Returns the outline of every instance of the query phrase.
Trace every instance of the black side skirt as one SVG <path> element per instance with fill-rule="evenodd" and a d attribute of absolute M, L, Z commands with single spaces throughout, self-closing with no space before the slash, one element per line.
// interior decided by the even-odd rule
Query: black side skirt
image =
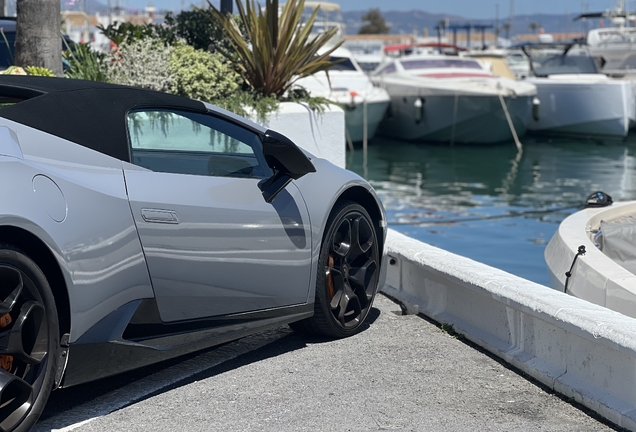
<path fill-rule="evenodd" d="M 95 338 L 96 333 L 104 335 L 104 329 L 99 328 L 101 324 L 114 328 L 111 316 L 105 318 L 69 347 L 68 359 L 61 387 L 67 387 L 99 379 L 221 344 L 285 324 L 313 316 L 314 304 L 307 304 L 267 310 L 229 315 L 207 319 L 173 323 L 165 323 L 157 322 L 152 299 L 127 305 L 114 312 L 121 320 L 126 314 L 124 309 L 134 310 L 124 330 L 119 332 L 119 338 L 114 333 L 104 338 Z"/>

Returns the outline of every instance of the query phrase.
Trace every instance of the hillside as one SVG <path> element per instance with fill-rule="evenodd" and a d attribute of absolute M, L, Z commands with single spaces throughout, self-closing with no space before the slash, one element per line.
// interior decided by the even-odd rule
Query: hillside
<path fill-rule="evenodd" d="M 469 20 L 458 15 L 433 14 L 418 10 L 404 12 L 388 11 L 382 13 L 393 34 L 412 33 L 416 31 L 418 35 L 422 35 L 424 29 L 428 29 L 429 35 L 436 35 L 435 27 L 443 20 L 448 19 L 451 25 L 476 24 L 495 24 L 495 20 Z M 530 33 L 530 23 L 537 23 L 549 33 L 574 32 L 585 32 L 585 23 L 572 21 L 577 14 L 559 15 L 534 14 L 515 16 L 509 36 Z M 361 18 L 367 11 L 349 11 L 341 13 L 347 26 L 347 34 L 356 34 L 362 23 Z M 589 23 L 590 28 L 597 26 L 598 22 Z M 499 26 L 505 21 L 500 17 Z M 500 35 L 505 36 L 503 29 Z"/>

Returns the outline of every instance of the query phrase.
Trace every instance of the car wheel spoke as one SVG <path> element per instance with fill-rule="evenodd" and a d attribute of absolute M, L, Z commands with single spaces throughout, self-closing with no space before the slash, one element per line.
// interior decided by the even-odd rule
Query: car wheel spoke
<path fill-rule="evenodd" d="M 340 271 L 334 268 L 330 268 L 330 276 L 333 281 L 334 290 L 334 294 L 330 301 L 330 305 L 332 310 L 336 310 L 339 304 L 344 293 L 344 277 Z"/>
<path fill-rule="evenodd" d="M 31 408 L 33 401 L 33 387 L 25 381 L 0 368 L 0 430 L 5 431 L 12 430 L 25 416 Z"/>
<path fill-rule="evenodd" d="M 351 223 L 352 229 L 351 240 L 352 244 L 347 257 L 351 261 L 352 261 L 362 254 L 366 254 L 373 245 L 373 230 L 367 220 L 361 216 L 354 219 Z"/>
<path fill-rule="evenodd" d="M 363 293 L 367 301 L 372 299 L 373 293 L 366 290 L 371 286 L 371 282 L 377 269 L 377 265 L 376 261 L 372 259 L 368 259 L 364 264 L 358 267 L 352 267 L 350 271 L 349 281 L 356 292 L 361 294 Z"/>
<path fill-rule="evenodd" d="M 8 266 L 0 266 L 0 281 L 2 281 L 2 285 L 0 288 L 5 292 L 10 291 L 10 293 L 4 298 L 0 304 L 0 316 L 4 315 L 12 311 L 14 306 L 15 306 L 24 286 L 22 276 L 19 270 Z"/>
<path fill-rule="evenodd" d="M 16 360 L 23 362 L 29 365 L 39 365 L 47 354 L 47 344 L 46 331 L 44 323 L 44 307 L 39 303 L 35 301 L 27 301 L 21 308 L 20 313 L 10 329 L 0 333 L 0 355 L 10 355 Z"/>
<path fill-rule="evenodd" d="M 348 219 L 344 219 L 338 227 L 333 236 L 332 245 L 332 252 L 340 257 L 345 257 L 349 254 L 351 247 L 352 238 L 351 231 L 351 224 Z"/>
<path fill-rule="evenodd" d="M 346 283 L 345 295 L 347 299 L 347 304 L 345 308 L 343 317 L 345 326 L 352 326 L 357 324 L 362 309 L 360 300 L 356 293 L 354 292 L 349 283 Z"/>

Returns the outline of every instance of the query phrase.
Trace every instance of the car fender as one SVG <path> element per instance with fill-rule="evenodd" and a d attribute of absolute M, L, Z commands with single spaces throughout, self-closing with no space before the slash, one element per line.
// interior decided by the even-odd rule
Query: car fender
<path fill-rule="evenodd" d="M 112 311 L 134 300 L 154 297 L 147 268 L 128 202 L 121 161 L 35 129 L 1 118 L 0 125 L 10 128 L 18 139 L 22 155 L 0 156 L 0 224 L 24 229 L 43 241 L 55 257 L 65 279 L 72 317 L 69 343 L 73 342 Z"/>
<path fill-rule="evenodd" d="M 379 215 L 375 221 L 378 235 L 383 245 L 386 237 L 386 214 L 380 200 L 370 184 L 355 173 L 341 168 L 324 159 L 312 157 L 312 162 L 316 168 L 316 172 L 307 174 L 294 182 L 301 192 L 307 205 L 312 227 L 312 271 L 308 298 L 308 302 L 314 302 L 317 271 L 317 263 L 328 219 L 336 203 L 343 197 L 359 202 L 367 208 L 371 202 L 375 207 L 374 211 L 367 211 Z M 379 286 L 384 285 L 386 266 L 381 264 L 381 269 Z M 354 189 L 356 194 L 350 195 L 346 193 Z M 366 195 L 357 195 L 362 192 Z M 382 250 L 384 263 L 384 252 Z"/>

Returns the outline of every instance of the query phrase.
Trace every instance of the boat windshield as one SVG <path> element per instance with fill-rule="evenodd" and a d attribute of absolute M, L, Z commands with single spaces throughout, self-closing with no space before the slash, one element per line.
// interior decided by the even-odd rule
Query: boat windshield
<path fill-rule="evenodd" d="M 593 74 L 598 73 L 598 68 L 595 59 L 591 57 L 582 55 L 560 55 L 532 56 L 532 63 L 534 74 L 539 77 L 544 77 L 549 75 L 568 74 Z"/>
<path fill-rule="evenodd" d="M 339 63 L 329 67 L 329 71 L 357 71 L 356 67 L 350 59 L 346 57 L 330 57 L 330 62 L 334 62 L 338 61 Z"/>
<path fill-rule="evenodd" d="M 447 59 L 442 58 L 438 59 L 404 59 L 400 61 L 405 70 L 418 69 L 448 68 L 471 69 L 482 69 L 481 65 L 477 61 L 468 59 Z"/>

